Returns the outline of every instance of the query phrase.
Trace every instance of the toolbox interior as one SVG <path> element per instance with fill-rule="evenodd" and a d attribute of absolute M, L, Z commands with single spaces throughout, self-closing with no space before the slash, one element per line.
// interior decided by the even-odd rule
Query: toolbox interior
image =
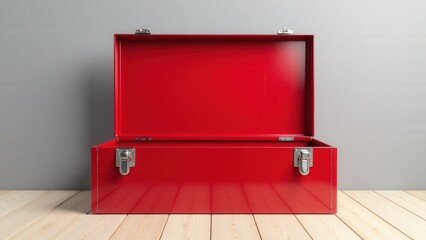
<path fill-rule="evenodd" d="M 313 136 L 313 84 L 311 56 L 312 52 L 312 38 L 308 36 L 202 36 L 198 35 L 184 36 L 163 35 L 159 36 L 137 36 L 117 35 L 116 39 L 115 90 L 115 135 L 121 140 L 130 141 L 139 136 L 146 136 L 163 140 L 177 140 L 191 136 L 218 136 L 215 140 L 224 140 L 249 135 L 256 140 L 263 135 L 273 134 Z"/>

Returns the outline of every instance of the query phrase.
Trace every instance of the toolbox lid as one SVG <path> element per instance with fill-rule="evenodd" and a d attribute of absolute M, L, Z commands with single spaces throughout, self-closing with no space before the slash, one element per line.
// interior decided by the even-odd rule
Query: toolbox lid
<path fill-rule="evenodd" d="M 115 39 L 114 65 L 115 75 L 114 133 L 118 141 L 151 140 L 254 140 L 287 140 L 293 137 L 303 139 L 314 135 L 313 68 L 313 35 L 148 35 L 116 34 Z"/>

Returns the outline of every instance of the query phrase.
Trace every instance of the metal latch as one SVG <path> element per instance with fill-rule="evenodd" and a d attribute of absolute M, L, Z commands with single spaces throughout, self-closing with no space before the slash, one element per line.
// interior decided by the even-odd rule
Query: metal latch
<path fill-rule="evenodd" d="M 135 165 L 135 148 L 117 148 L 116 151 L 116 165 L 119 169 L 120 174 L 125 175 L 127 175 L 130 171 L 130 167 L 134 167 Z"/>
<path fill-rule="evenodd" d="M 142 29 L 137 29 L 135 30 L 135 34 L 151 34 L 150 30 L 145 28 L 140 28 Z"/>
<path fill-rule="evenodd" d="M 310 171 L 310 167 L 314 166 L 313 165 L 313 152 L 311 147 L 302 147 L 300 148 L 295 148 L 294 151 L 294 161 L 293 163 L 294 167 L 298 167 L 299 168 L 299 172 L 303 175 L 307 175 Z"/>
<path fill-rule="evenodd" d="M 277 32 L 278 35 L 291 35 L 293 34 L 293 30 L 286 28 L 282 28 L 284 29 L 279 29 Z"/>

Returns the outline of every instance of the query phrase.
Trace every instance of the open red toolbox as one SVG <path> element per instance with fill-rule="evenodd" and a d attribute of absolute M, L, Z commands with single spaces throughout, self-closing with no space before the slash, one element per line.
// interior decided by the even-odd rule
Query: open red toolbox
<path fill-rule="evenodd" d="M 313 35 L 182 35 L 116 34 L 115 38 L 114 53 L 115 84 L 114 125 L 115 138 L 92 148 L 92 213 L 335 213 L 336 207 L 337 149 L 314 139 L 314 88 Z"/>

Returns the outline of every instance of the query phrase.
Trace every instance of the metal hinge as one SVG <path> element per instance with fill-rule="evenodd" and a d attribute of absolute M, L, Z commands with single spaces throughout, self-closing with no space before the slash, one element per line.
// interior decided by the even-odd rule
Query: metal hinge
<path fill-rule="evenodd" d="M 293 30 L 286 28 L 282 28 L 284 29 L 279 29 L 277 32 L 278 35 L 293 35 Z"/>
<path fill-rule="evenodd" d="M 137 29 L 135 30 L 135 34 L 146 34 L 150 35 L 151 34 L 150 30 L 145 28 L 140 28 L 142 29 Z"/>
<path fill-rule="evenodd" d="M 305 175 L 309 174 L 310 170 L 310 169 L 313 165 L 313 149 L 310 147 L 300 147 L 294 149 L 294 159 L 293 163 L 294 167 L 298 167 L 299 168 L 299 172 L 303 175 Z"/>
<path fill-rule="evenodd" d="M 279 136 L 278 139 L 278 141 L 294 141 L 294 137 L 290 136 Z"/>
<path fill-rule="evenodd" d="M 135 165 L 135 148 L 131 147 L 127 148 L 128 147 L 124 148 L 117 148 L 116 151 L 116 165 L 119 169 L 120 174 L 125 175 L 127 175 L 130 171 L 130 167 L 134 167 Z"/>

